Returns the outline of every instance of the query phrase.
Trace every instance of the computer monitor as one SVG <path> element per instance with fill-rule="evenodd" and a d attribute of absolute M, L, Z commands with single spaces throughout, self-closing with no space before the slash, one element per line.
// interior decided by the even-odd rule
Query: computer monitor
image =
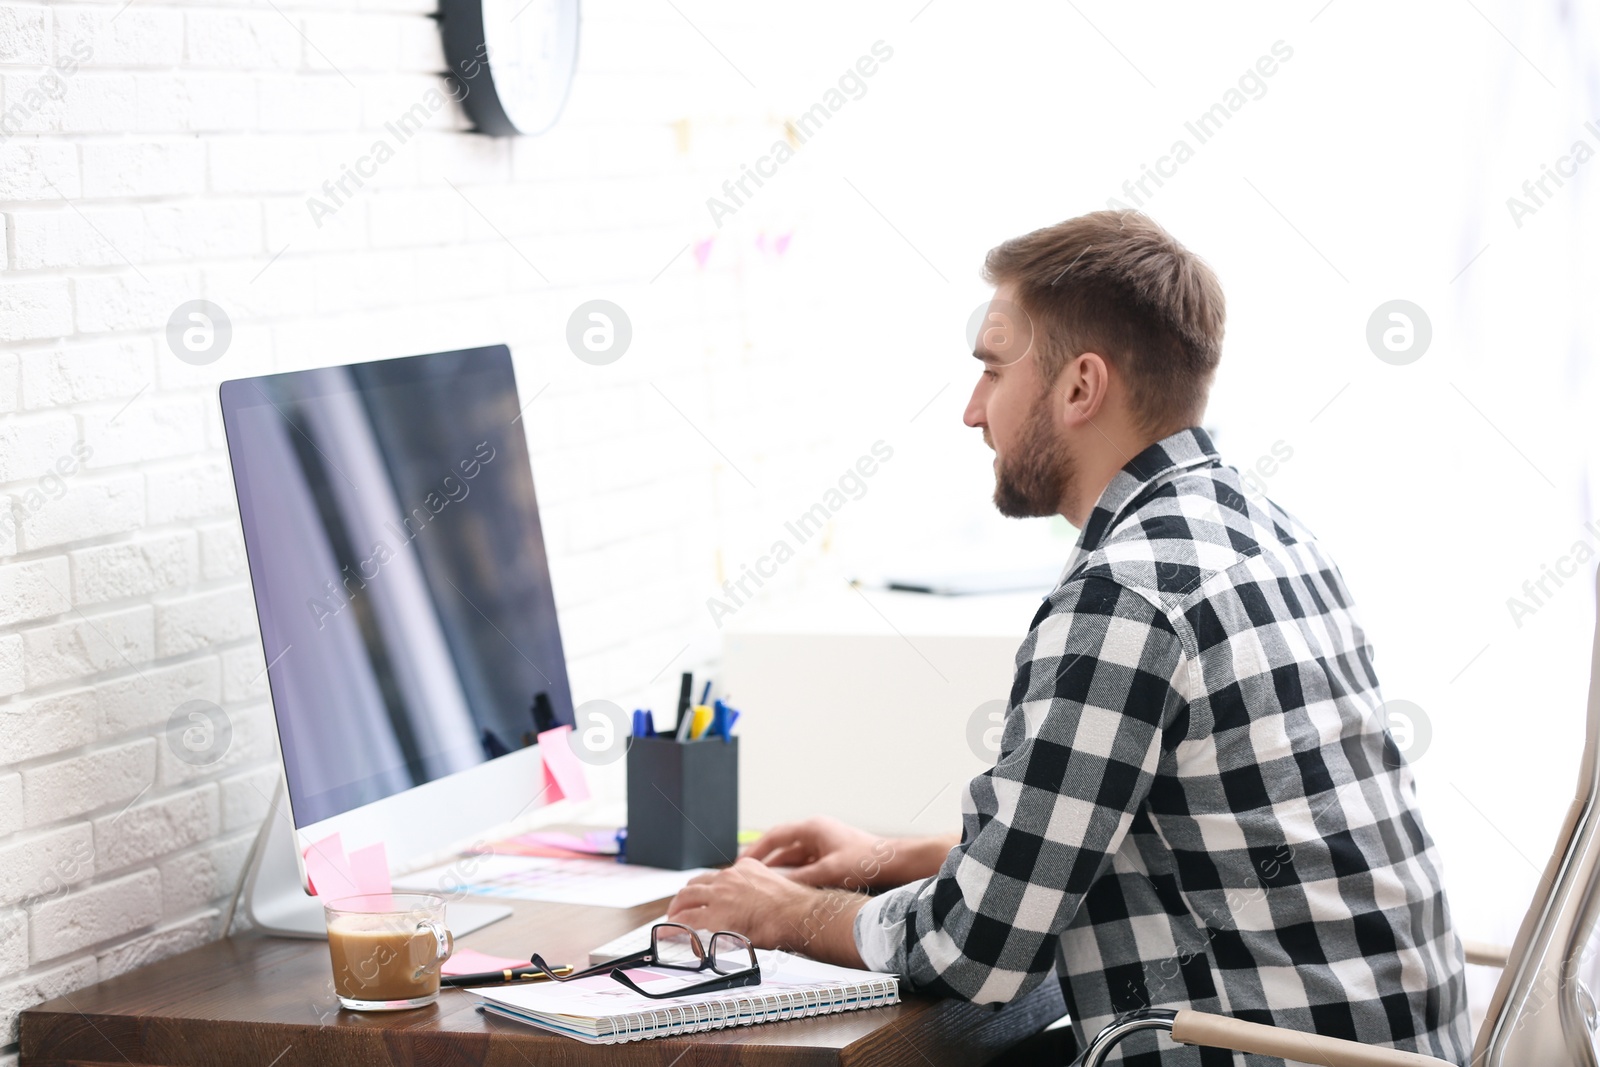
<path fill-rule="evenodd" d="M 497 346 L 226 381 L 220 399 L 281 750 L 299 901 L 252 886 L 252 919 L 280 932 L 316 935 L 321 929 L 302 858 L 304 848 L 338 830 L 347 850 L 382 841 L 395 870 L 519 817 L 539 804 L 543 779 L 534 738 L 543 729 L 573 721 L 572 702 L 509 349 Z M 283 855 L 262 859 L 286 869 Z"/>

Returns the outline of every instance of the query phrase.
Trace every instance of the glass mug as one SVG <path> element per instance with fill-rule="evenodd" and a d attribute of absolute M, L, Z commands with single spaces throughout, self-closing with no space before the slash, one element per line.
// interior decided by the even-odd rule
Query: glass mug
<path fill-rule="evenodd" d="M 437 1000 L 440 987 L 440 966 L 453 952 L 453 936 L 445 924 L 445 899 L 437 894 L 398 892 L 349 896 L 327 901 L 324 906 L 336 994 L 343 1008 L 359 1011 L 405 1010 L 425 1006 Z"/>

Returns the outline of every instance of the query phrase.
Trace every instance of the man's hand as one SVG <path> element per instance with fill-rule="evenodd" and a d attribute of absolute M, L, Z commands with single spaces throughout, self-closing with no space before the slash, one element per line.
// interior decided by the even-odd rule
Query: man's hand
<path fill-rule="evenodd" d="M 889 839 L 875 836 L 829 817 L 817 817 L 775 827 L 741 853 L 743 857 L 760 860 L 770 867 L 789 867 L 788 877 L 811 886 L 838 886 L 852 890 L 893 887 L 935 874 L 950 848 L 958 842 L 956 837 Z"/>
<path fill-rule="evenodd" d="M 668 919 L 701 930 L 728 930 L 744 934 L 759 948 L 778 948 L 801 952 L 815 959 L 858 968 L 863 964 L 854 941 L 853 920 L 866 899 L 865 895 L 805 887 L 755 860 L 743 857 L 729 868 L 697 876 L 682 888 L 668 907 Z"/>

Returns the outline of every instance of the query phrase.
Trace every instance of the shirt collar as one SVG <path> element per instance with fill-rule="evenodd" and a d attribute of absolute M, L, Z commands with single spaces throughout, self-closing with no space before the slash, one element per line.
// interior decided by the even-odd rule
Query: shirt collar
<path fill-rule="evenodd" d="M 1130 505 L 1156 480 L 1171 473 L 1220 463 L 1220 457 L 1208 434 L 1200 427 L 1189 427 L 1150 445 L 1133 458 L 1116 474 L 1097 500 L 1080 535 L 1074 560 L 1098 548 Z"/>

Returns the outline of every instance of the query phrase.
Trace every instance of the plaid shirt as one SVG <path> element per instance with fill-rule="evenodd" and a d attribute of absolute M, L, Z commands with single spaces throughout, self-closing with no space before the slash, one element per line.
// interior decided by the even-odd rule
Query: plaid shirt
<path fill-rule="evenodd" d="M 1019 650 L 997 764 L 971 781 L 963 798 L 963 837 L 934 877 L 873 897 L 856 918 L 855 940 L 868 967 L 901 974 L 913 988 L 983 1003 L 1009 1002 L 1058 972 L 1080 1044 L 1122 1012 L 1141 1007 L 1189 1008 L 1464 1061 L 1470 1052 L 1461 946 L 1451 926 L 1435 849 L 1420 820 L 1412 776 L 1385 727 L 1372 655 L 1340 573 L 1310 533 L 1274 503 L 1246 495 L 1238 470 L 1222 465 L 1206 433 L 1194 427 L 1152 445 L 1121 469 L 1096 503 L 1060 583 L 1038 612 Z M 1119 1046 L 1124 1064 L 1232 1064 L 1230 1053 L 1177 1046 L 1144 1031 Z"/>

